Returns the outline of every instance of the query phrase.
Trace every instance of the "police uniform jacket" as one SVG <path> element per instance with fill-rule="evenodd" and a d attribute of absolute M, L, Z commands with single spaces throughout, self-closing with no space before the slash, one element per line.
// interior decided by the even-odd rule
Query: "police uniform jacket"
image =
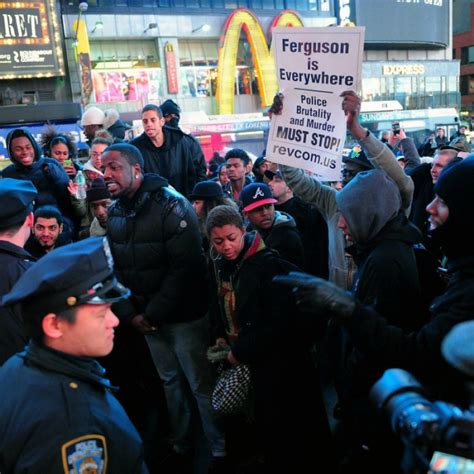
<path fill-rule="evenodd" d="M 145 314 L 146 318 L 154 324 L 171 323 L 192 321 L 204 316 L 207 310 L 206 266 L 201 246 L 201 237 L 197 217 L 188 200 L 172 189 L 163 177 L 153 174 L 147 174 L 140 188 L 130 201 L 121 197 L 109 209 L 107 225 L 107 232 L 115 262 L 116 273 L 120 281 L 132 291 L 132 298 L 117 305 L 114 309 L 121 319 L 129 319 L 137 314 Z"/>
<path fill-rule="evenodd" d="M 0 297 L 8 293 L 19 278 L 34 262 L 34 258 L 26 251 L 22 248 L 9 242 L 0 240 L 0 267 L 2 270 L 2 277 L 0 280 Z M 0 365 L 16 352 L 22 350 L 27 342 L 27 338 L 23 326 L 19 309 L 17 307 L 7 308 L 0 308 Z"/>
<path fill-rule="evenodd" d="M 74 472 L 131 473 L 148 473 L 143 461 L 142 444 L 138 434 L 119 403 L 111 393 L 108 380 L 103 378 L 104 370 L 94 359 L 73 356 L 53 350 L 32 342 L 25 352 L 14 356 L 0 369 L 0 385 L 3 389 L 0 404 L 0 470 L 1 474 L 20 473 L 69 473 Z"/>

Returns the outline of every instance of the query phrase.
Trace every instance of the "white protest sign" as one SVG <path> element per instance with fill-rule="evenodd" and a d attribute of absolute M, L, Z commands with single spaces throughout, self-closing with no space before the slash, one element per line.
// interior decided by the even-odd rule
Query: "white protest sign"
<path fill-rule="evenodd" d="M 281 115 L 273 115 L 265 157 L 270 161 L 308 170 L 320 175 L 325 180 L 334 181 L 339 180 L 342 156 L 346 133 L 346 122 L 340 95 L 345 90 L 358 90 L 360 81 L 365 28 L 316 27 L 312 28 L 273 28 L 273 46 L 274 50 L 277 76 L 284 99 L 283 111 Z"/>

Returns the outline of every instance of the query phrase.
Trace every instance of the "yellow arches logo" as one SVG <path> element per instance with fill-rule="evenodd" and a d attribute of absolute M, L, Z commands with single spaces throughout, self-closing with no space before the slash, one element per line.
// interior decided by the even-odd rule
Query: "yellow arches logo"
<path fill-rule="evenodd" d="M 234 107 L 235 72 L 239 42 L 242 28 L 251 47 L 251 53 L 260 92 L 262 106 L 267 106 L 271 104 L 278 87 L 273 56 L 269 50 L 264 32 L 259 21 L 250 11 L 243 9 L 237 9 L 227 19 L 219 50 L 219 54 L 216 96 L 220 114 L 232 114 Z M 273 20 L 271 28 L 278 26 L 287 26 L 298 27 L 303 26 L 302 20 L 296 13 L 289 10 L 285 10 Z"/>

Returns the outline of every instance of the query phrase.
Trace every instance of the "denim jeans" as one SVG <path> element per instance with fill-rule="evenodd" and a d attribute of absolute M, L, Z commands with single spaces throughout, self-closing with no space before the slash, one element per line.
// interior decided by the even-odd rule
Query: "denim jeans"
<path fill-rule="evenodd" d="M 208 346 L 208 321 L 205 317 L 196 321 L 161 325 L 155 334 L 145 336 L 156 368 L 160 377 L 164 383 L 164 389 L 167 402 L 174 447 L 177 452 L 186 452 L 191 446 L 193 428 L 191 424 L 193 402 L 191 397 L 195 397 L 201 420 L 204 433 L 210 445 L 213 455 L 221 456 L 225 454 L 225 440 L 210 403 L 210 398 L 215 382 L 210 363 L 207 359 L 206 353 Z"/>

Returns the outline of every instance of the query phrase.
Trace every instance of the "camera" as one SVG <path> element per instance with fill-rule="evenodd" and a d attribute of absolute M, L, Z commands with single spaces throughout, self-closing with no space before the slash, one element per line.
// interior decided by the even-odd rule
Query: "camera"
<path fill-rule="evenodd" d="M 435 472 L 470 473 L 474 472 L 474 413 L 443 401 L 431 401 L 425 397 L 425 391 L 419 382 L 409 373 L 401 369 L 388 369 L 374 385 L 370 392 L 370 399 L 380 411 L 388 415 L 392 431 L 402 440 L 405 446 L 401 467 L 402 472 L 417 473 Z M 453 470 L 434 470 L 437 466 L 446 466 L 448 462 Z"/>

